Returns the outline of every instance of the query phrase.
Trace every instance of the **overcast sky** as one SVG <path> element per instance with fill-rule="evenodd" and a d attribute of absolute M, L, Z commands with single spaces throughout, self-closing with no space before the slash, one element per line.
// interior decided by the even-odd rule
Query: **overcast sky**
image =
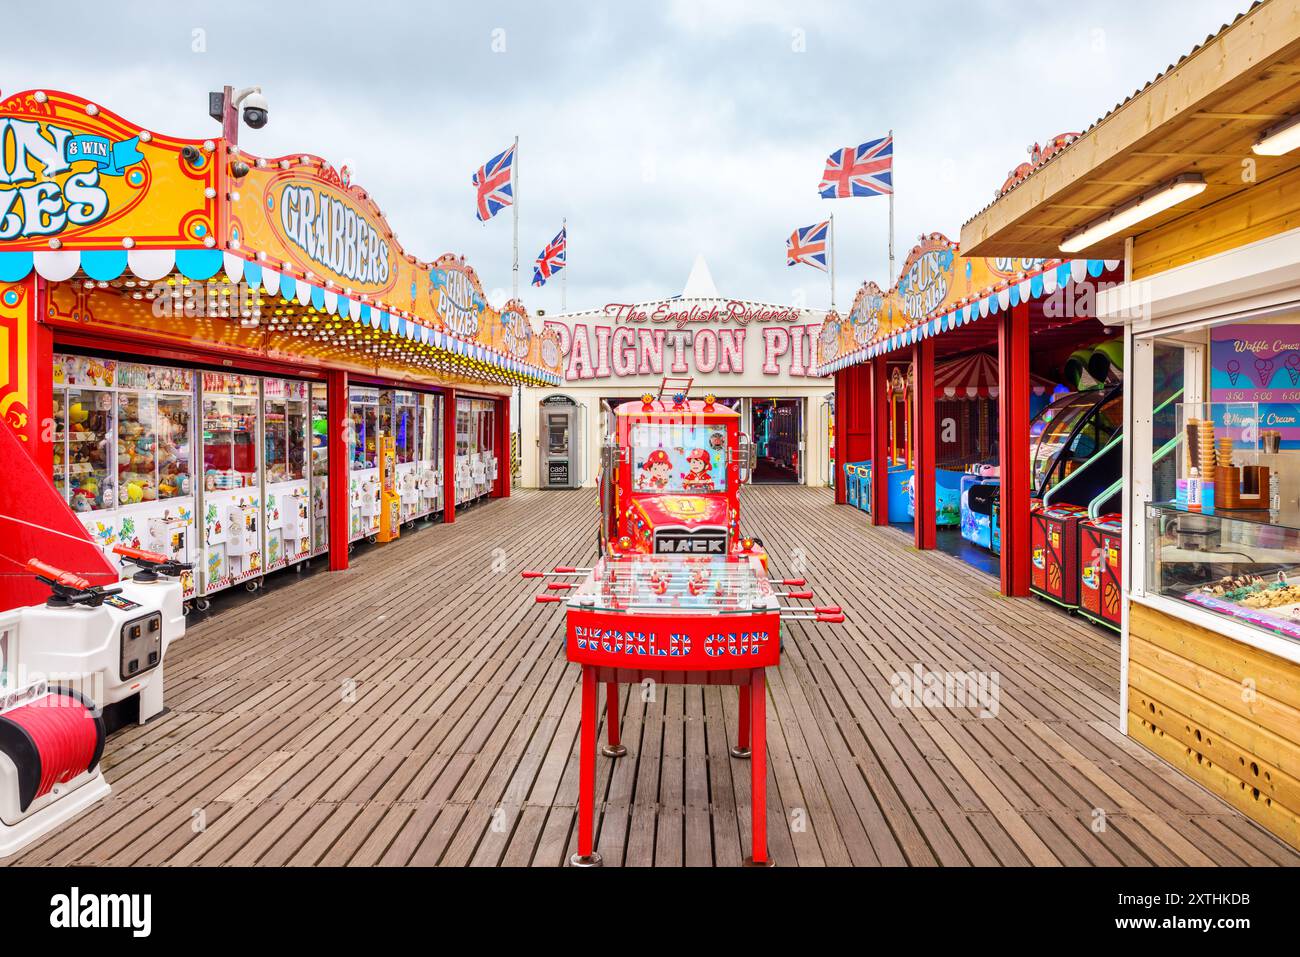
<path fill-rule="evenodd" d="M 496 302 L 510 289 L 511 225 L 508 210 L 484 226 L 475 219 L 471 173 L 520 135 L 520 289 L 530 308 L 559 311 L 560 283 L 531 288 L 532 261 L 567 216 L 570 230 L 569 309 L 679 294 L 696 253 L 704 254 L 723 295 L 825 307 L 827 278 L 805 266 L 786 268 L 783 242 L 793 228 L 836 214 L 837 287 L 842 310 L 865 278 L 888 286 L 886 198 L 823 201 L 815 192 L 828 152 L 894 131 L 898 262 L 923 232 L 940 231 L 957 240 L 961 223 L 985 205 L 1030 143 L 1084 128 L 1248 6 L 1246 0 L 1121 0 L 843 3 L 734 0 L 626 3 L 267 3 L 86 3 L 64 0 L 56 10 L 75 46 L 19 28 L 0 33 L 0 90 L 61 89 L 86 96 L 148 128 L 196 138 L 220 132 L 206 114 L 206 92 L 223 84 L 263 86 L 271 107 L 271 123 L 262 131 L 242 130 L 240 143 L 258 156 L 308 151 L 353 168 L 354 181 L 372 192 L 408 252 L 427 261 L 448 250 L 468 256 Z"/>

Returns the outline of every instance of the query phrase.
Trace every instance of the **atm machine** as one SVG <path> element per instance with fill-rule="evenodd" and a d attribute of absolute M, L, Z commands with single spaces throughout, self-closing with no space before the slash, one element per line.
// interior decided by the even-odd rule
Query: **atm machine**
<path fill-rule="evenodd" d="M 539 487 L 546 489 L 568 489 L 583 486 L 583 476 L 581 458 L 581 408 L 569 396 L 550 396 L 539 404 L 539 444 L 540 451 L 539 474 Z"/>

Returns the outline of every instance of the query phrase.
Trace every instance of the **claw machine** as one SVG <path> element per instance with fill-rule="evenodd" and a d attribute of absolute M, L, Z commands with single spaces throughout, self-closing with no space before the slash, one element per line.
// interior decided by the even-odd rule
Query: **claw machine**
<path fill-rule="evenodd" d="M 417 397 L 418 435 L 417 458 L 415 466 L 417 503 L 415 517 L 427 517 L 442 509 L 443 486 L 442 461 L 442 397 L 424 392 Z"/>
<path fill-rule="evenodd" d="M 350 427 L 349 512 L 349 542 L 377 535 L 379 527 L 379 507 L 380 485 L 378 471 L 378 445 L 380 402 L 380 390 L 373 387 L 355 386 L 350 388 L 349 403 Z"/>
<path fill-rule="evenodd" d="M 203 546 L 200 574 L 202 595 L 207 596 L 243 581 L 250 592 L 257 588 L 263 572 L 262 472 L 259 451 L 260 378 L 248 375 L 206 372 L 201 374 L 200 412 L 201 418 Z"/>
<path fill-rule="evenodd" d="M 262 381 L 264 498 L 263 519 L 266 546 L 264 568 L 268 571 L 298 563 L 310 557 L 312 550 L 311 499 L 308 455 L 310 436 L 309 411 L 309 383 L 300 379 L 266 378 Z"/>
<path fill-rule="evenodd" d="M 192 477 L 194 436 L 194 375 L 191 370 L 121 361 L 100 356 L 54 355 L 53 435 L 54 483 L 90 533 L 124 575 L 135 570 L 123 567 L 110 550 L 118 544 L 159 552 L 176 561 L 191 562 L 197 558 L 195 528 L 196 494 Z M 195 595 L 195 578 L 188 571 L 181 579 L 185 598 Z"/>
<path fill-rule="evenodd" d="M 328 396 L 326 383 L 317 382 L 310 385 L 311 443 L 310 462 L 311 514 L 311 557 L 328 552 L 329 512 L 328 469 L 329 449 L 328 434 Z"/>
<path fill-rule="evenodd" d="M 395 492 L 398 496 L 400 520 L 404 523 L 412 522 L 418 515 L 420 503 L 418 484 L 420 396 L 415 391 L 393 390 L 381 393 L 381 434 L 392 436 L 394 442 L 395 472 L 394 476 Z"/>

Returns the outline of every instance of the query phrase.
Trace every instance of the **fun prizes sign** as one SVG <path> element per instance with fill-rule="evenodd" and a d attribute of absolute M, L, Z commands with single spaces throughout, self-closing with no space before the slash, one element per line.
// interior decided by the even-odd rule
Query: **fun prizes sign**
<path fill-rule="evenodd" d="M 1213 402 L 1259 402 L 1259 428 L 1281 432 L 1283 448 L 1300 448 L 1300 323 L 1233 323 L 1211 329 L 1211 392 Z"/>
<path fill-rule="evenodd" d="M 0 101 L 0 249 L 11 251 L 47 251 L 51 249 L 202 248 L 209 238 L 215 241 L 217 161 L 214 151 L 204 149 L 204 141 L 181 140 L 152 133 L 82 99 L 58 92 L 25 92 Z"/>

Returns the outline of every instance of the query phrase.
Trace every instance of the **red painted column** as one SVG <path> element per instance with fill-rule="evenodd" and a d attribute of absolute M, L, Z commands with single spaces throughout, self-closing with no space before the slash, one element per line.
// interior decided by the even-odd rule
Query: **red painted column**
<path fill-rule="evenodd" d="M 913 345 L 913 430 L 915 497 L 914 543 L 918 549 L 933 549 L 936 545 L 936 451 L 934 365 L 934 339 L 925 338 Z"/>
<path fill-rule="evenodd" d="M 495 442 L 498 461 L 498 476 L 493 489 L 493 497 L 509 497 L 511 493 L 511 467 L 512 463 L 510 397 L 506 396 L 496 402 L 496 431 Z"/>
<path fill-rule="evenodd" d="M 880 355 L 871 360 L 870 374 L 871 448 L 872 471 L 871 492 L 872 524 L 877 525 L 888 525 L 889 497 L 887 472 L 890 465 L 889 450 L 889 421 L 890 411 L 887 361 L 885 355 Z"/>
<path fill-rule="evenodd" d="M 30 411 L 36 426 L 33 445 L 29 450 L 41 473 L 53 477 L 53 437 L 56 430 L 53 418 L 53 330 L 43 322 L 47 314 L 48 282 L 33 272 L 26 282 L 33 293 L 31 335 L 28 371 L 29 390 L 32 402 Z"/>
<path fill-rule="evenodd" d="M 851 368 L 837 371 L 835 375 L 834 425 L 836 458 L 834 476 L 835 504 L 847 504 L 847 482 L 843 467 L 846 462 L 852 461 L 847 454 L 847 440 L 846 442 L 848 395 Z"/>
<path fill-rule="evenodd" d="M 999 314 L 998 339 L 999 390 L 999 438 L 1001 551 L 1000 560 L 1001 593 L 1008 596 L 1027 596 L 1029 592 L 1030 569 L 1029 514 L 1030 507 L 1029 364 L 1029 305 L 1024 303 Z"/>
<path fill-rule="evenodd" d="M 349 388 L 347 371 L 333 369 L 327 373 L 327 384 L 328 523 L 329 567 L 332 572 L 349 568 L 348 558 L 350 507 L 350 461 L 349 437 L 353 428 L 349 412 Z"/>
<path fill-rule="evenodd" d="M 443 520 L 445 524 L 455 522 L 455 499 L 456 495 L 455 480 L 456 456 L 456 390 L 448 388 L 443 394 L 444 409 L 443 442 L 444 462 L 443 466 L 444 478 L 444 499 Z"/>

